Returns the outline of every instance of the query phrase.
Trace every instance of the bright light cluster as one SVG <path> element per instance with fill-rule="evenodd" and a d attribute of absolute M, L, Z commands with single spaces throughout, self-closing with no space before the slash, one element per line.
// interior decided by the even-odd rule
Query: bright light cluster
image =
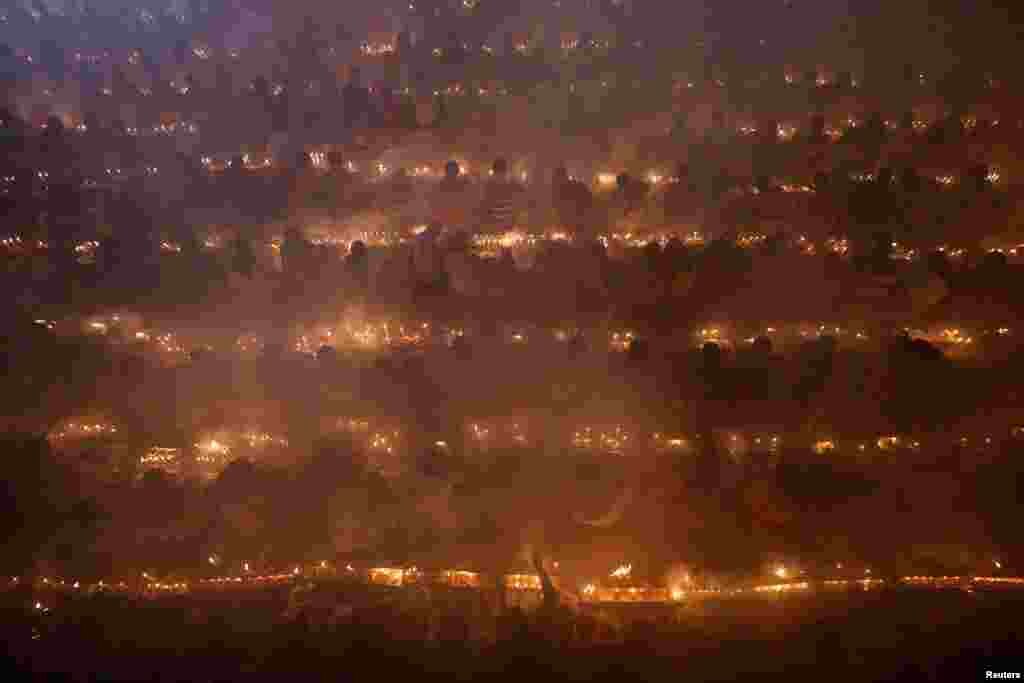
<path fill-rule="evenodd" d="M 629 445 L 631 436 L 623 427 L 617 426 L 608 431 L 600 431 L 592 427 L 587 426 L 573 433 L 572 444 L 575 448 L 583 450 L 597 450 L 614 454 L 621 454 Z"/>
<path fill-rule="evenodd" d="M 491 430 L 477 423 L 472 423 L 470 426 L 470 432 L 473 438 L 478 441 L 485 441 L 491 436 Z"/>
<path fill-rule="evenodd" d="M 538 242 L 537 236 L 518 231 L 509 231 L 496 235 L 483 234 L 473 236 L 472 243 L 479 255 L 485 257 L 496 257 L 501 250 L 535 246 Z"/>
<path fill-rule="evenodd" d="M 391 55 L 395 53 L 395 47 L 394 43 L 388 42 L 365 42 L 360 45 L 360 51 L 362 55 L 370 57 L 375 57 Z"/>
<path fill-rule="evenodd" d="M 885 451 L 897 448 L 901 443 L 900 437 L 893 435 L 885 436 L 878 438 L 876 442 L 878 449 Z"/>
<path fill-rule="evenodd" d="M 90 258 L 94 257 L 96 251 L 100 245 L 98 241 L 90 240 L 92 241 L 86 241 L 76 244 L 73 251 L 81 258 Z"/>
<path fill-rule="evenodd" d="M 441 575 L 442 582 L 449 586 L 458 587 L 465 587 L 480 588 L 480 577 L 478 573 L 469 571 L 455 570 L 444 570 Z"/>
<path fill-rule="evenodd" d="M 416 567 L 402 568 L 380 567 L 382 568 L 371 568 L 368 573 L 370 582 L 377 584 L 398 587 L 408 583 L 418 581 L 421 577 L 421 573 Z"/>
<path fill-rule="evenodd" d="M 398 433 L 397 431 L 390 434 L 382 432 L 375 433 L 370 437 L 369 444 L 369 448 L 374 451 L 384 452 L 390 455 L 394 453 L 394 440 L 398 438 Z"/>
<path fill-rule="evenodd" d="M 542 590 L 542 583 L 540 577 L 535 574 L 510 574 L 505 576 L 505 584 L 508 589 L 526 591 L 538 591 Z"/>
<path fill-rule="evenodd" d="M 616 331 L 611 333 L 609 345 L 612 351 L 621 352 L 628 351 L 630 344 L 634 341 L 635 337 L 633 331 Z"/>
<path fill-rule="evenodd" d="M 815 442 L 812 448 L 815 453 L 820 455 L 834 451 L 836 447 L 834 441 L 830 440 L 820 440 Z"/>
<path fill-rule="evenodd" d="M 325 152 L 321 151 L 313 151 L 308 155 L 313 167 L 319 170 L 324 170 L 328 168 L 327 156 Z"/>
<path fill-rule="evenodd" d="M 736 240 L 737 245 L 742 248 L 750 248 L 758 246 L 764 243 L 767 238 L 766 235 L 759 233 L 741 233 Z"/>
<path fill-rule="evenodd" d="M 800 582 L 796 583 L 790 583 L 772 584 L 756 586 L 754 588 L 754 592 L 765 592 L 776 593 L 800 591 L 808 590 L 809 586 L 808 582 Z"/>
<path fill-rule="evenodd" d="M 152 447 L 146 454 L 140 457 L 140 464 L 147 467 L 161 467 L 178 463 L 180 459 L 181 453 L 180 448 Z"/>
<path fill-rule="evenodd" d="M 720 327 L 709 327 L 700 329 L 697 333 L 697 336 L 701 343 L 712 343 L 719 344 L 728 343 L 727 339 L 724 335 Z"/>
<path fill-rule="evenodd" d="M 955 345 L 964 345 L 973 343 L 973 337 L 966 335 L 960 328 L 947 328 L 940 331 L 937 341 Z"/>
<path fill-rule="evenodd" d="M 109 436 L 117 433 L 117 427 L 112 424 L 104 422 L 95 422 L 89 423 L 76 421 L 67 423 L 57 431 L 51 434 L 51 438 L 59 440 L 65 439 L 88 438 L 92 438 L 104 436 Z"/>
<path fill-rule="evenodd" d="M 784 142 L 789 141 L 795 138 L 797 131 L 796 125 L 788 124 L 778 124 L 776 134 L 779 140 Z"/>
<path fill-rule="evenodd" d="M 584 587 L 582 594 L 583 599 L 588 602 L 598 602 L 613 603 L 626 602 L 649 603 L 665 603 L 670 601 L 671 591 L 666 588 L 641 587 L 637 586 L 625 587 L 613 587 L 597 586 L 593 584 L 589 584 Z"/>
<path fill-rule="evenodd" d="M 845 256 L 849 253 L 850 247 L 849 240 L 846 238 L 830 238 L 826 240 L 826 247 L 830 252 L 841 256 Z"/>
<path fill-rule="evenodd" d="M 613 578 L 621 579 L 630 578 L 632 571 L 632 566 L 629 564 L 623 564 L 613 570 L 609 575 Z"/>
<path fill-rule="evenodd" d="M 215 439 L 205 441 L 193 444 L 197 451 L 195 459 L 198 464 L 208 466 L 212 465 L 217 466 L 226 464 L 226 460 L 231 452 L 230 446 Z"/>
<path fill-rule="evenodd" d="M 652 438 L 657 448 L 665 450 L 685 450 L 690 448 L 690 441 L 680 436 L 669 436 L 659 433 L 653 433 Z"/>

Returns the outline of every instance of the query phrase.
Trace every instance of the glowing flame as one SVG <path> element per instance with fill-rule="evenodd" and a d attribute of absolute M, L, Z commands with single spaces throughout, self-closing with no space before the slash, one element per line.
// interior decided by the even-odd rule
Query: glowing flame
<path fill-rule="evenodd" d="M 831 440 L 822 440 L 815 443 L 813 449 L 816 454 L 823 454 L 835 450 L 835 443 Z"/>
<path fill-rule="evenodd" d="M 529 590 L 538 591 L 542 589 L 542 584 L 539 576 L 532 574 L 513 574 L 505 576 L 506 587 L 513 590 Z"/>
<path fill-rule="evenodd" d="M 802 583 L 784 584 L 775 584 L 758 586 L 753 589 L 757 592 L 772 592 L 779 593 L 783 592 L 807 590 L 810 585 L 806 582 L 800 582 Z"/>
<path fill-rule="evenodd" d="M 622 579 L 630 577 L 632 569 L 631 564 L 625 564 L 619 566 L 610 573 L 610 576 L 614 578 L 618 578 Z"/>

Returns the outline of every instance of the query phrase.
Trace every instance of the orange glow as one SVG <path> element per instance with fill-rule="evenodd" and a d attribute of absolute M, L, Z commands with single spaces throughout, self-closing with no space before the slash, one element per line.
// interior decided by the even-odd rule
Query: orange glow
<path fill-rule="evenodd" d="M 625 564 L 619 566 L 610 573 L 610 577 L 622 579 L 630 577 L 632 570 L 631 564 Z"/>

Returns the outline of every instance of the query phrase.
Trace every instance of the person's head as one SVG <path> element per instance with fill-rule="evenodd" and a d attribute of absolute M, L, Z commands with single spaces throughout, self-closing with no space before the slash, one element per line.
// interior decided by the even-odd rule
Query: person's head
<path fill-rule="evenodd" d="M 507 176 L 508 170 L 508 162 L 503 158 L 498 158 L 493 162 L 492 169 L 493 176 L 498 179 L 503 179 Z"/>
<path fill-rule="evenodd" d="M 353 261 L 362 261 L 366 258 L 368 251 L 364 242 L 360 240 L 356 240 L 351 243 L 350 250 L 350 259 Z"/>
<path fill-rule="evenodd" d="M 453 180 L 459 177 L 460 172 L 460 168 L 458 162 L 451 160 L 446 163 L 445 168 L 445 178 L 449 180 Z"/>
<path fill-rule="evenodd" d="M 470 236 L 465 231 L 460 229 L 450 235 L 447 246 L 452 251 L 468 251 L 471 244 Z"/>
<path fill-rule="evenodd" d="M 62 120 L 58 117 L 53 115 L 47 117 L 45 128 L 48 133 L 58 135 L 64 133 L 64 128 Z"/>

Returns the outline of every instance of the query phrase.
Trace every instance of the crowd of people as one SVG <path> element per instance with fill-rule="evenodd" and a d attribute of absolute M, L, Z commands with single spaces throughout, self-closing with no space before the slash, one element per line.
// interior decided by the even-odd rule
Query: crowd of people
<path fill-rule="evenodd" d="M 103 673 L 105 680 L 216 680 L 237 678 L 320 678 L 328 671 L 339 673 L 372 670 L 385 675 L 467 680 L 484 676 L 513 679 L 525 676 L 578 680 L 616 680 L 628 676 L 661 681 L 687 674 L 706 680 L 733 680 L 740 674 L 783 680 L 816 673 L 827 665 L 836 680 L 888 680 L 909 674 L 927 680 L 984 676 L 984 671 L 1013 671 L 1016 638 L 1012 612 L 1019 606 L 1012 596 L 966 596 L 958 592 L 934 595 L 889 593 L 832 601 L 757 601 L 737 607 L 679 608 L 656 615 L 622 615 L 506 612 L 498 620 L 482 618 L 474 600 L 463 595 L 436 596 L 429 603 L 410 595 L 348 595 L 340 590 L 330 619 L 285 619 L 286 595 L 267 593 L 239 600 L 169 598 L 142 605 L 103 596 L 70 601 L 41 616 L 6 621 L 5 640 L 18 646 L 21 669 L 60 678 L 86 669 Z"/>
<path fill-rule="evenodd" d="M 718 2 L 682 42 L 674 32 L 687 10 L 653 28 L 651 8 L 630 0 L 497 3 L 479 0 L 384 3 L 386 31 L 362 16 L 289 19 L 279 8 L 193 1 L 166 8 L 35 2 L 0 9 L 0 271 L 4 481 L 1 572 L 82 579 L 319 562 L 416 563 L 503 573 L 532 555 L 603 575 L 626 559 L 652 578 L 681 563 L 708 574 L 758 574 L 768 556 L 803 565 L 872 566 L 877 572 L 959 574 L 1019 567 L 1020 378 L 1020 142 L 1024 119 L 1012 67 L 965 49 L 994 10 L 922 24 L 913 12 L 865 13 L 835 29 L 827 18 L 785 2 L 785 14 Z M 190 595 L 139 603 L 125 596 L 66 596 L 51 604 L 15 588 L 1 592 L 21 667 L 58 677 L 91 668 L 115 679 L 219 680 L 243 673 L 280 677 L 363 665 L 400 674 L 659 678 L 682 669 L 707 680 L 765 671 L 791 679 L 828 663 L 851 680 L 972 675 L 1010 652 L 1016 598 L 968 590 L 919 596 L 899 591 L 753 602 L 742 616 L 723 605 L 673 606 L 655 619 L 546 604 L 535 612 L 489 610 L 477 593 L 319 586 L 325 607 L 293 609 L 277 587 L 233 597 Z M 898 29 L 921 36 L 913 49 L 859 50 Z M 818 22 L 850 49 L 820 44 L 799 22 Z"/>

